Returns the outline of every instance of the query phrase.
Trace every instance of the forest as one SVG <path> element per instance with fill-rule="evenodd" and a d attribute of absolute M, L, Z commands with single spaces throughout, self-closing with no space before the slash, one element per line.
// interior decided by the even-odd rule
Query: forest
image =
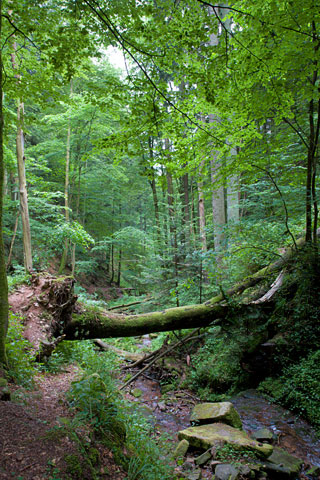
<path fill-rule="evenodd" d="M 235 0 L 217 3 L 200 0 L 0 0 L 0 479 L 33 480 L 111 479 L 116 480 L 165 480 L 320 479 L 320 274 L 318 208 L 320 112 L 320 4 L 314 0 Z"/>

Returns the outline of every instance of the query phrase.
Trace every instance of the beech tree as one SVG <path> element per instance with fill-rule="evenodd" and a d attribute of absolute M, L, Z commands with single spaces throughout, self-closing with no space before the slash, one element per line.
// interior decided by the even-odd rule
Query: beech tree
<path fill-rule="evenodd" d="M 2 75 L 3 71 L 2 54 L 2 49 L 0 49 L 0 374 L 3 366 L 6 366 L 7 362 L 5 347 L 5 340 L 8 324 L 8 292 L 5 257 L 4 253 L 3 234 L 2 235 L 3 227 L 2 213 L 3 209 L 3 192 L 4 170 L 3 143 L 3 131 L 4 127 L 3 116 L 3 79 Z M 0 0 L 0 39 L 2 39 L 2 0 Z"/>

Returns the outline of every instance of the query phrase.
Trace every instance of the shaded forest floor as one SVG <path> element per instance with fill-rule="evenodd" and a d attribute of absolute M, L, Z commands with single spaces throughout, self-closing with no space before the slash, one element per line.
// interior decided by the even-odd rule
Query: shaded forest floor
<path fill-rule="evenodd" d="M 83 372 L 71 362 L 58 373 L 36 373 L 34 389 L 27 391 L 15 385 L 10 385 L 11 401 L 0 401 L 0 479 L 32 480 L 103 479 L 123 480 L 131 477 L 117 464 L 111 451 L 97 441 L 85 422 L 77 422 L 65 396 L 74 380 L 79 380 Z M 201 400 L 189 390 L 186 381 L 186 370 L 191 369 L 189 350 L 183 352 L 178 349 L 174 354 L 174 358 L 164 358 L 149 370 L 140 376 L 125 389 L 125 397 L 131 402 L 135 402 L 152 426 L 150 436 L 157 441 L 162 434 L 166 434 L 169 454 L 173 452 L 176 444 L 178 430 L 188 427 L 191 408 Z M 289 452 L 298 456 L 304 461 L 305 466 L 319 463 L 320 453 L 320 443 L 301 431 L 309 432 L 308 424 L 298 424 L 297 419 L 286 410 L 273 410 L 266 400 L 262 401 L 250 392 L 243 400 L 235 398 L 235 404 L 239 411 L 246 430 L 251 433 L 257 428 L 265 426 L 274 430 L 277 438 L 277 444 Z M 21 285 L 10 295 L 10 303 L 13 311 L 20 317 L 19 321 L 24 325 L 24 335 L 33 345 L 36 351 L 40 342 L 45 339 L 47 318 L 42 292 L 49 278 L 43 278 L 35 286 Z M 135 348 L 142 349 L 151 347 L 150 336 L 134 340 Z M 126 368 L 121 375 L 121 380 L 124 384 L 128 378 L 136 373 L 136 369 Z M 210 465 L 201 468 L 202 478 L 212 479 L 212 471 Z M 183 477 L 184 471 L 177 464 L 175 471 L 179 478 Z M 121 444 L 121 453 L 130 455 L 125 446 Z M 186 461 L 193 464 L 195 458 L 193 454 Z M 161 456 L 160 461 L 168 462 L 168 458 Z M 93 351 L 94 359 L 100 355 Z M 49 302 L 50 311 L 55 307 Z M 103 370 L 108 369 L 103 362 Z M 302 473 L 301 478 L 306 478 Z"/>
<path fill-rule="evenodd" d="M 69 436 L 62 427 L 65 419 L 72 418 L 71 412 L 65 401 L 65 393 L 70 387 L 71 382 L 77 377 L 77 368 L 69 365 L 64 373 L 40 375 L 35 379 L 36 388 L 32 391 L 24 391 L 13 385 L 9 385 L 14 401 L 0 402 L 0 479 L 31 480 L 55 480 L 72 478 L 76 467 L 75 463 L 81 456 L 77 442 Z M 99 444 L 94 447 L 99 450 L 100 478 L 123 480 L 126 476 L 124 471 L 114 461 L 112 453 L 105 448 L 99 448 Z M 93 478 L 85 463 L 82 467 L 83 477 L 78 478 Z M 84 430 L 82 434 L 84 438 L 86 434 Z"/>

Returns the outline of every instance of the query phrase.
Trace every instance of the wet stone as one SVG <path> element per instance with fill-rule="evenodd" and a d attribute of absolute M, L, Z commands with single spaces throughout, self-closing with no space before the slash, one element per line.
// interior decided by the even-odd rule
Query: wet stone
<path fill-rule="evenodd" d="M 285 451 L 278 447 L 275 447 L 272 454 L 265 463 L 261 464 L 263 469 L 268 472 L 271 472 L 273 476 L 275 476 L 280 479 L 284 479 L 289 477 L 294 478 L 297 476 L 300 471 L 301 467 L 303 463 L 301 459 L 291 455 Z"/>
<path fill-rule="evenodd" d="M 194 465 L 189 461 L 187 461 L 183 463 L 181 467 L 183 471 L 191 471 L 193 469 Z"/>
<path fill-rule="evenodd" d="M 239 479 L 240 475 L 239 469 L 230 464 L 221 464 L 216 467 L 215 472 L 215 480 L 235 480 Z"/>
<path fill-rule="evenodd" d="M 196 425 L 200 425 L 219 422 L 225 423 L 232 426 L 236 428 L 242 428 L 242 423 L 240 417 L 238 413 L 231 402 L 218 402 L 216 403 L 205 403 L 196 405 L 193 410 L 191 415 L 190 422 Z"/>
<path fill-rule="evenodd" d="M 177 433 L 180 440 L 185 439 L 189 441 L 190 445 L 197 448 L 201 448 L 206 450 L 218 444 L 229 444 L 240 451 L 244 450 L 248 451 L 248 449 L 253 451 L 261 457 L 267 457 L 272 454 L 273 449 L 272 445 L 259 443 L 254 440 L 250 439 L 248 435 L 244 432 L 225 424 L 219 423 L 212 424 L 194 427 L 190 427 Z"/>
<path fill-rule="evenodd" d="M 186 440 L 184 439 L 180 441 L 175 450 L 173 456 L 175 458 L 180 458 L 185 456 L 187 452 L 189 447 L 189 442 Z"/>
<path fill-rule="evenodd" d="M 195 464 L 199 466 L 203 465 L 209 461 L 212 458 L 211 449 L 209 449 L 201 455 L 194 459 L 195 463 Z"/>
<path fill-rule="evenodd" d="M 189 480 L 198 480 L 202 478 L 201 469 L 196 469 L 186 475 L 186 479 Z"/>
<path fill-rule="evenodd" d="M 266 428 L 262 428 L 256 431 L 250 436 L 255 440 L 264 442 L 265 441 L 270 442 L 272 441 L 274 436 L 273 432 Z"/>

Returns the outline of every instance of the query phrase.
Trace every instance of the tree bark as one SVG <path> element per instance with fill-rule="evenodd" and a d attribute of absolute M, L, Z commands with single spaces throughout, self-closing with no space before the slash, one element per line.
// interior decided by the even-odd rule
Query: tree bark
<path fill-rule="evenodd" d="M 17 116 L 18 126 L 16 139 L 17 161 L 19 183 L 20 205 L 23 233 L 24 263 L 26 272 L 30 272 L 32 269 L 32 260 L 31 237 L 29 216 L 28 201 L 25 167 L 24 144 L 24 136 L 22 128 L 24 109 L 24 104 L 18 100 L 18 105 Z"/>
<path fill-rule="evenodd" d="M 69 115 L 68 124 L 67 134 L 66 153 L 65 180 L 64 198 L 65 202 L 65 220 L 68 224 L 70 220 L 69 207 L 69 186 L 70 164 L 71 137 L 71 120 Z M 59 275 L 63 272 L 66 266 L 69 246 L 69 240 L 70 239 L 66 238 L 64 244 L 64 248 L 63 253 L 61 259 L 59 270 Z M 73 84 L 71 79 L 70 84 L 70 99 L 72 98 L 73 90 Z"/>
<path fill-rule="evenodd" d="M 178 253 L 177 234 L 175 214 L 174 203 L 174 199 L 173 182 L 171 173 L 167 172 L 167 195 L 169 215 L 169 229 L 170 233 L 169 250 L 171 246 L 173 250 L 173 256 L 175 284 L 175 292 L 176 304 L 179 308 L 179 296 L 178 273 Z"/>
<path fill-rule="evenodd" d="M 24 261 L 25 270 L 29 273 L 32 269 L 32 258 L 31 237 L 29 216 L 28 201 L 25 167 L 24 144 L 23 122 L 24 112 L 24 103 L 18 98 L 17 105 L 17 124 L 16 145 L 17 163 L 19 186 L 19 193 L 21 217 L 22 221 L 23 239 Z M 17 69 L 16 62 L 16 57 L 17 45 L 15 41 L 13 44 L 13 51 L 11 58 L 12 67 L 14 71 Z M 18 84 L 20 81 L 20 74 L 15 74 Z M 12 11 L 8 13 L 11 15 Z"/>
<path fill-rule="evenodd" d="M 197 183 L 198 189 L 198 200 L 199 222 L 199 227 L 200 235 L 201 249 L 203 253 L 207 252 L 207 243 L 205 227 L 206 227 L 205 216 L 205 210 L 203 186 L 203 171 L 205 160 L 202 160 L 199 169 L 199 176 L 200 178 Z"/>
<path fill-rule="evenodd" d="M 3 108 L 2 73 L 3 69 L 2 58 L 2 52 L 0 48 L 0 369 L 7 366 L 7 360 L 5 348 L 5 341 L 8 325 L 8 290 L 5 259 L 3 238 L 2 234 L 3 224 L 2 220 L 3 196 L 4 161 L 3 154 Z M 2 27 L 2 0 L 0 0 L 0 37 L 1 39 Z"/>
<path fill-rule="evenodd" d="M 42 345 L 46 347 L 54 344 L 57 338 L 63 337 L 69 340 L 135 336 L 156 332 L 205 327 L 211 324 L 217 325 L 222 324 L 226 325 L 236 317 L 251 314 L 269 317 L 274 304 L 274 296 L 282 286 L 284 272 L 277 278 L 266 295 L 256 301 L 246 300 L 239 301 L 236 307 L 234 301 L 229 304 L 227 300 L 231 296 L 239 295 L 249 288 L 264 280 L 273 281 L 275 273 L 279 272 L 296 253 L 296 247 L 288 248 L 281 258 L 252 275 L 233 287 L 202 304 L 171 308 L 163 311 L 133 315 L 119 314 L 101 309 L 86 307 L 76 303 L 77 298 L 73 292 L 74 279 L 69 277 L 55 279 L 49 275 L 43 277 L 34 274 L 32 278 L 33 295 L 28 297 L 24 294 L 23 298 L 28 304 L 22 307 L 25 317 L 25 328 L 28 328 L 28 312 L 31 305 L 30 321 L 34 330 L 34 313 L 39 318 L 46 318 L 46 323 L 41 322 L 36 338 L 35 349 L 41 351 Z M 297 242 L 298 247 L 304 246 L 306 238 L 302 237 Z M 320 228 L 317 233 L 319 236 Z"/>
<path fill-rule="evenodd" d="M 220 252 L 223 248 L 225 241 L 224 229 L 226 224 L 225 201 L 224 186 L 222 185 L 214 187 L 217 182 L 217 178 L 219 169 L 216 159 L 211 161 L 211 177 L 213 186 L 212 199 L 212 208 L 214 228 L 214 247 L 216 252 Z"/>

